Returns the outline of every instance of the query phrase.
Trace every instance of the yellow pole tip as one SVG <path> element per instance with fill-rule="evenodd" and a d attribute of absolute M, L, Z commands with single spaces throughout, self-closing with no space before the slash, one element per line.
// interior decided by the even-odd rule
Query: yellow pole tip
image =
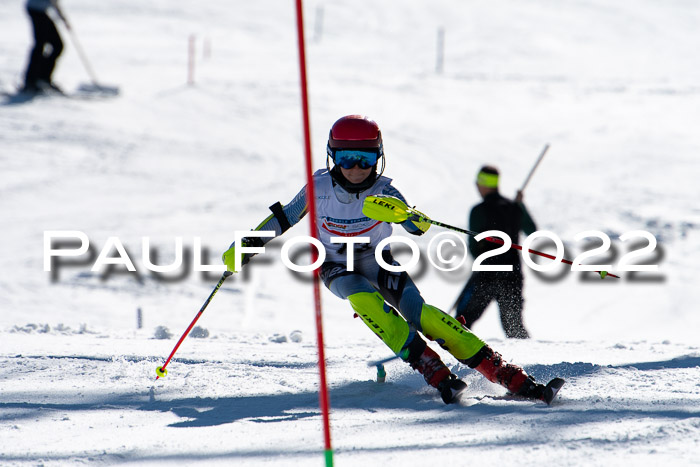
<path fill-rule="evenodd" d="M 167 369 L 165 369 L 162 367 L 157 367 L 156 369 L 156 373 L 158 376 L 159 377 L 165 377 L 167 374 Z"/>

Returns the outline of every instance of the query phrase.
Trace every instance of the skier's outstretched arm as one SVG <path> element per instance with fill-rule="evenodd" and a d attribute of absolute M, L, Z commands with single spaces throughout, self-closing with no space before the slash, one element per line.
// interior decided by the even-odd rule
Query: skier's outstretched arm
<path fill-rule="evenodd" d="M 307 214 L 306 185 L 286 206 L 278 202 L 269 207 L 272 213 L 257 226 L 253 231 L 270 231 L 274 232 L 274 237 L 244 237 L 242 240 L 242 246 L 251 247 L 261 247 L 276 237 L 281 235 L 298 222 Z M 230 245 L 228 250 L 223 254 L 222 259 L 228 270 L 232 272 L 237 272 L 235 269 L 235 242 Z M 241 261 L 241 265 L 246 265 L 255 254 L 253 253 L 243 253 Z"/>

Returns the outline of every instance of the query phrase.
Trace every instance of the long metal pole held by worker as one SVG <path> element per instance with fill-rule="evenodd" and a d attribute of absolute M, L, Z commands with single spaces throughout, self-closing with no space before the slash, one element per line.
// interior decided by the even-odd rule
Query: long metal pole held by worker
<path fill-rule="evenodd" d="M 534 165 L 530 171 L 525 181 L 519 191 L 522 192 L 524 191 L 532 176 L 534 172 L 547 152 L 550 146 L 548 142 L 544 147 L 536 161 Z"/>
<path fill-rule="evenodd" d="M 117 95 L 119 92 L 119 88 L 114 86 L 106 86 L 99 83 L 96 75 L 75 32 L 71 22 L 69 22 L 64 11 L 55 5 L 57 13 L 63 22 L 68 32 L 74 47 L 91 81 L 92 89 L 100 92 L 106 95 Z"/>

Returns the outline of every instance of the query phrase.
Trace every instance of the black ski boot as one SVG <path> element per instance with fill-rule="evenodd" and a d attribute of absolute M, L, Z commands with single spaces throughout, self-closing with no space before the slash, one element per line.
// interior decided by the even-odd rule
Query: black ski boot
<path fill-rule="evenodd" d="M 443 401 L 447 404 L 457 402 L 460 393 L 465 389 L 467 385 L 453 374 L 442 361 L 439 355 L 427 345 L 420 336 L 416 335 L 412 341 L 406 348 L 406 354 L 402 358 L 410 364 L 412 368 L 422 374 L 427 384 L 434 387 L 439 391 Z"/>
<path fill-rule="evenodd" d="M 462 392 L 467 388 L 467 384 L 463 381 L 457 378 L 455 374 L 451 374 L 439 383 L 438 384 L 437 389 L 440 391 L 441 397 L 445 404 L 449 404 L 458 402 Z"/>
<path fill-rule="evenodd" d="M 565 380 L 558 378 L 554 378 L 546 385 L 536 383 L 532 376 L 528 376 L 527 380 L 523 384 L 521 388 L 517 393 L 518 396 L 524 397 L 529 399 L 540 400 L 550 405 L 553 400 L 556 396 L 558 392 L 564 384 Z"/>
<path fill-rule="evenodd" d="M 546 385 L 544 391 L 542 400 L 549 405 L 550 405 L 553 400 L 561 388 L 565 384 L 565 380 L 561 378 L 554 378 Z"/>

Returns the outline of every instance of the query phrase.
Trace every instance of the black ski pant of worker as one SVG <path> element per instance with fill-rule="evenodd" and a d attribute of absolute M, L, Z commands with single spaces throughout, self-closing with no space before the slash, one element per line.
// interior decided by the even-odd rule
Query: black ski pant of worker
<path fill-rule="evenodd" d="M 457 318 L 463 317 L 466 326 L 470 328 L 481 316 L 493 299 L 498 303 L 501 323 L 507 337 L 512 338 L 529 338 L 528 333 L 524 326 L 522 314 L 523 310 L 523 275 L 519 267 L 514 266 L 514 270 L 510 272 L 492 272 L 478 271 L 473 273 L 457 301 Z"/>
<path fill-rule="evenodd" d="M 43 81 L 51 85 L 51 76 L 55 67 L 56 61 L 63 49 L 63 43 L 54 23 L 46 12 L 39 11 L 28 9 L 27 11 L 31 19 L 33 27 L 35 43 L 30 55 L 29 64 L 26 71 L 25 82 L 25 89 L 29 89 L 36 88 L 39 81 Z"/>

